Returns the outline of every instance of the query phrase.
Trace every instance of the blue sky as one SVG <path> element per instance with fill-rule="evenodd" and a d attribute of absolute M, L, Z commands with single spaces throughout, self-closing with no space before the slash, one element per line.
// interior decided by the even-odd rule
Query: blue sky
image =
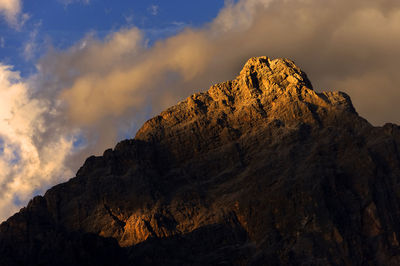
<path fill-rule="evenodd" d="M 29 17 L 22 27 L 17 30 L 9 25 L 4 19 L 0 19 L 0 61 L 14 66 L 25 77 L 35 72 L 35 62 L 46 50 L 50 45 L 59 49 L 66 49 L 89 33 L 93 33 L 100 39 L 110 33 L 125 27 L 135 26 L 141 29 L 149 40 L 150 44 L 157 40 L 176 34 L 185 27 L 200 27 L 205 23 L 210 22 L 218 13 L 224 4 L 223 0 L 186 1 L 182 0 L 158 1 L 112 1 L 92 0 L 88 2 L 84 1 L 39 0 L 22 2 L 22 12 Z M 34 45 L 29 52 L 25 52 L 25 46 L 30 43 Z"/>

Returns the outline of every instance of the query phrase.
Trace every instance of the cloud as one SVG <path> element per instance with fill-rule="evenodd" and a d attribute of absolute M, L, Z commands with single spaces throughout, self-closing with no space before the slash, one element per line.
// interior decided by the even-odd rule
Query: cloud
<path fill-rule="evenodd" d="M 36 55 L 38 50 L 37 38 L 39 31 L 40 26 L 41 28 L 41 22 L 35 24 L 33 30 L 30 32 L 28 41 L 24 44 L 23 55 L 26 61 L 28 61 L 34 59 Z"/>
<path fill-rule="evenodd" d="M 78 43 L 66 50 L 51 49 L 37 64 L 38 74 L 23 82 L 8 68 L 3 66 L 2 88 L 16 88 L 21 96 L 3 96 L 4 102 L 0 114 L 7 118 L 2 127 L 4 156 L 1 178 L 3 195 L 0 201 L 0 217 L 5 217 L 10 205 L 17 186 L 24 187 L 18 197 L 23 204 L 35 189 L 44 187 L 66 178 L 66 173 L 74 172 L 88 155 L 101 153 L 105 148 L 112 147 L 121 136 L 132 136 L 137 128 L 145 119 L 197 91 L 205 90 L 212 84 L 231 79 L 239 73 L 241 67 L 249 57 L 262 55 L 292 58 L 308 74 L 316 90 L 343 90 L 350 94 L 360 114 L 375 124 L 381 124 L 388 121 L 400 123 L 400 107 L 395 100 L 400 98 L 398 67 L 400 56 L 400 2 L 396 0 L 324 0 L 241 0 L 228 2 L 215 19 L 201 28 L 186 28 L 175 35 L 159 41 L 149 47 L 145 34 L 135 27 L 122 29 L 109 35 L 105 40 L 99 40 L 94 33 L 90 33 Z M 85 143 L 77 150 L 72 143 L 77 141 Z M 49 158 L 54 154 L 58 155 L 54 165 Z M 29 174 L 14 175 L 12 171 Z"/>
<path fill-rule="evenodd" d="M 236 31 L 245 30 L 252 26 L 254 21 L 256 12 L 260 10 L 259 8 L 264 9 L 268 8 L 269 5 L 275 1 L 272 0 L 248 0 L 244 1 L 239 1 L 236 3 L 233 1 L 227 1 L 225 8 L 221 11 L 219 15 L 213 22 L 213 30 L 217 32 L 221 32 Z"/>
<path fill-rule="evenodd" d="M 159 6 L 157 5 L 153 5 L 155 4 L 151 5 L 148 9 L 150 13 L 154 16 L 158 15 L 159 10 Z"/>
<path fill-rule="evenodd" d="M 90 4 L 90 0 L 57 0 L 60 2 L 64 5 L 67 6 L 71 4 L 77 3 L 81 3 L 85 5 L 89 5 Z"/>
<path fill-rule="evenodd" d="M 124 15 L 125 20 L 128 25 L 131 25 L 133 21 L 134 17 L 134 15 L 132 14 L 128 14 L 130 15 Z"/>
<path fill-rule="evenodd" d="M 55 182 L 63 180 L 72 174 L 71 170 L 63 167 L 66 156 L 70 153 L 73 140 L 68 138 L 64 135 L 42 143 L 40 146 L 36 145 L 36 138 L 47 128 L 43 123 L 43 114 L 49 111 L 46 102 L 31 98 L 28 84 L 22 81 L 18 73 L 11 70 L 11 66 L 0 65 L 0 185 L 0 219 L 7 217 L 17 210 L 20 206 L 21 202 L 25 203 L 32 195 L 36 191 Z"/>
<path fill-rule="evenodd" d="M 20 0 L 0 0 L 0 14 L 2 14 L 6 20 L 10 25 L 14 25 L 14 26 L 18 24 L 18 17 L 21 11 L 21 7 L 22 5 Z"/>

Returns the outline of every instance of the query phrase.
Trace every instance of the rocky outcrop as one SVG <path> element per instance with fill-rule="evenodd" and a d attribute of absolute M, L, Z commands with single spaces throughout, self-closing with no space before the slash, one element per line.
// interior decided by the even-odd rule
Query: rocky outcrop
<path fill-rule="evenodd" d="M 212 86 L 208 91 L 193 95 L 146 122 L 133 139 L 121 142 L 112 150 L 105 151 L 103 156 L 88 158 L 74 178 L 47 191 L 43 197 L 35 197 L 28 206 L 0 225 L 0 265 L 196 265 L 400 265 L 400 249 L 398 240 L 400 231 L 400 128 L 392 123 L 381 127 L 374 127 L 356 113 L 349 97 L 341 92 L 315 92 L 305 74 L 290 60 L 258 57 L 249 59 L 236 79 Z"/>

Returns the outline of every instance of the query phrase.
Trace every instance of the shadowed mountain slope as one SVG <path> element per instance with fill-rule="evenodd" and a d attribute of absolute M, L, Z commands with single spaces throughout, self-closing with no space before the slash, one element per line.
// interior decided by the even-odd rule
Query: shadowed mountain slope
<path fill-rule="evenodd" d="M 26 207 L 0 225 L 0 265 L 400 265 L 399 235 L 400 231 L 400 127 L 390 124 L 380 127 L 374 127 L 356 113 L 349 97 L 341 92 L 315 92 L 305 74 L 290 60 L 258 57 L 249 59 L 236 79 L 212 86 L 207 92 L 197 93 L 146 122 L 133 139 L 120 142 L 114 149 L 105 151 L 103 156 L 88 158 L 74 178 L 47 191 L 44 196 L 35 197 Z"/>

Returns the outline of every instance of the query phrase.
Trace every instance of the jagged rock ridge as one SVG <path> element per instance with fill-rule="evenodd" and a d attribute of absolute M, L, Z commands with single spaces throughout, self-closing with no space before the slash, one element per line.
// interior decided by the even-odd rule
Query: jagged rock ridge
<path fill-rule="evenodd" d="M 374 127 L 356 113 L 349 97 L 341 92 L 315 92 L 305 74 L 290 60 L 258 57 L 249 59 L 236 79 L 212 86 L 207 92 L 195 94 L 146 122 L 133 139 L 121 142 L 112 150 L 106 150 L 103 156 L 88 158 L 74 178 L 47 191 L 43 197 L 36 197 L 27 206 L 0 226 L 0 265 L 117 265 L 266 265 L 323 265 L 400 264 L 399 232 L 400 220 L 399 191 L 400 169 L 400 128 L 392 123 L 381 127 Z"/>

